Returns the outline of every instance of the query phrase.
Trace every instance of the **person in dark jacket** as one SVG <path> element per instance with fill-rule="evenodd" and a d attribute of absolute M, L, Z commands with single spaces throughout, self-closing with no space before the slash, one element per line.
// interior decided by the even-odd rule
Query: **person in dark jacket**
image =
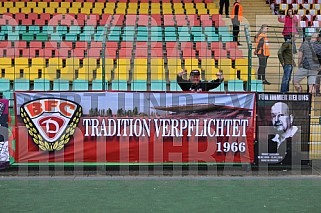
<path fill-rule="evenodd" d="M 177 82 L 183 91 L 192 91 L 196 92 L 207 91 L 217 88 L 223 81 L 224 79 L 222 73 L 223 72 L 220 72 L 216 74 L 217 78 L 216 80 L 208 81 L 201 81 L 200 76 L 200 71 L 198 70 L 192 70 L 190 74 L 190 79 L 188 80 L 183 79 L 182 76 L 188 72 L 185 70 L 177 74 Z"/>
<path fill-rule="evenodd" d="M 289 91 L 289 83 L 290 81 L 293 68 L 295 65 L 294 59 L 293 55 L 296 54 L 296 49 L 293 48 L 294 45 L 293 44 L 295 41 L 295 35 L 294 37 L 290 37 L 283 43 L 278 52 L 278 57 L 280 62 L 282 66 L 284 71 L 281 85 L 281 89 L 280 92 L 285 93 Z"/>
<path fill-rule="evenodd" d="M 225 14 L 228 19 L 229 17 L 229 7 L 230 3 L 229 0 L 220 0 L 219 5 L 220 5 L 219 12 L 220 15 L 223 15 L 223 8 L 225 5 Z"/>

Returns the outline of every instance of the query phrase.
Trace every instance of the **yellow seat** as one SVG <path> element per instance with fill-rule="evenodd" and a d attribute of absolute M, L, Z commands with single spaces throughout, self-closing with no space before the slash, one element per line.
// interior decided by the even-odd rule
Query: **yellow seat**
<path fill-rule="evenodd" d="M 0 7 L 0 13 L 2 14 L 7 12 L 7 8 L 3 7 Z"/>
<path fill-rule="evenodd" d="M 179 14 L 184 14 L 184 9 L 182 8 L 177 8 L 179 9 L 175 9 L 174 12 L 174 13 L 178 15 Z"/>
<path fill-rule="evenodd" d="M 13 8 L 13 2 L 3 2 L 4 6 L 4 8 Z"/>
<path fill-rule="evenodd" d="M 93 8 L 93 6 L 94 6 L 92 2 L 84 2 L 83 4 L 83 8 Z"/>
<path fill-rule="evenodd" d="M 89 81 L 93 80 L 93 73 L 97 71 L 97 60 L 94 58 L 85 58 L 83 61 L 83 67 L 79 68 L 78 74 L 78 78 L 77 79 L 85 80 L 89 80 Z"/>
<path fill-rule="evenodd" d="M 203 15 L 207 14 L 207 9 L 203 8 L 205 9 L 199 9 L 198 11 L 198 15 Z"/>
<path fill-rule="evenodd" d="M 78 70 L 79 70 L 79 59 L 77 58 L 67 58 L 66 61 L 66 66 L 60 69 L 61 73 L 60 75 L 60 79 L 67 80 L 74 80 L 75 78 L 75 71 Z"/>
<path fill-rule="evenodd" d="M 194 4 L 192 3 L 185 3 L 185 9 L 187 9 L 194 8 Z M 197 4 L 196 3 L 196 5 L 197 5 Z"/>
<path fill-rule="evenodd" d="M 67 8 L 61 7 L 59 8 L 57 8 L 57 13 L 66 14 L 67 12 Z"/>
<path fill-rule="evenodd" d="M 231 59 L 219 59 L 218 61 L 218 65 L 219 71 L 220 69 L 223 73 L 225 81 L 226 80 L 233 80 L 237 79 L 236 70 L 232 68 L 232 63 Z"/>
<path fill-rule="evenodd" d="M 112 8 L 108 8 L 107 6 L 104 10 L 104 13 L 107 14 L 113 14 L 114 12 L 113 13 L 114 9 Z"/>
<path fill-rule="evenodd" d="M 105 9 L 108 8 L 114 9 L 115 7 L 115 3 L 113 2 L 107 2 L 106 5 Z"/>
<path fill-rule="evenodd" d="M 36 8 L 36 2 L 27 2 L 27 7 L 32 8 Z"/>
<path fill-rule="evenodd" d="M 91 13 L 91 8 L 81 8 L 81 13 L 84 14 L 90 15 Z"/>
<path fill-rule="evenodd" d="M 102 8 L 93 8 L 92 11 L 93 14 L 97 14 L 101 15 L 102 13 Z"/>
<path fill-rule="evenodd" d="M 49 5 L 50 8 L 59 8 L 59 2 L 50 2 Z"/>
<path fill-rule="evenodd" d="M 172 9 L 170 8 L 163 8 L 163 13 L 164 15 L 168 14 L 172 14 Z"/>
<path fill-rule="evenodd" d="M 51 58 L 50 57 L 49 62 L 47 69 L 44 70 L 46 71 L 42 74 L 42 78 L 44 78 L 48 80 L 53 80 L 58 78 L 59 77 L 57 73 L 59 72 L 57 71 L 62 69 L 62 59 L 60 58 Z"/>
<path fill-rule="evenodd" d="M 198 59 L 192 59 L 188 58 L 190 59 L 185 59 L 185 70 L 186 68 L 189 72 L 190 71 L 194 69 L 198 69 L 199 71 L 198 63 Z"/>
<path fill-rule="evenodd" d="M 95 2 L 94 4 L 94 8 L 99 8 L 103 9 L 105 7 L 103 2 Z M 107 4 L 108 6 L 108 3 Z"/>
<path fill-rule="evenodd" d="M 38 2 L 38 8 L 47 8 L 47 2 Z"/>
<path fill-rule="evenodd" d="M 136 14 L 137 13 L 137 9 L 134 9 L 132 8 L 127 10 L 127 14 Z"/>
<path fill-rule="evenodd" d="M 15 63 L 14 68 L 16 73 L 17 72 L 19 73 L 21 78 L 25 78 L 28 79 L 30 70 L 29 67 L 29 65 L 28 58 L 15 58 L 14 61 L 15 59 Z"/>
<path fill-rule="evenodd" d="M 38 7 L 36 8 L 35 9 L 34 7 L 33 12 L 39 14 L 44 13 L 44 8 Z"/>
<path fill-rule="evenodd" d="M 109 58 L 105 59 L 105 80 L 106 80 L 110 81 L 111 79 L 111 74 L 113 70 L 114 66 L 114 62 L 113 59 Z M 95 79 L 101 80 L 102 78 L 102 61 L 100 58 L 100 65 L 97 70 L 96 78 Z"/>
<path fill-rule="evenodd" d="M 71 7 L 70 9 L 69 7 L 69 13 L 72 14 L 78 14 L 78 8 Z"/>
<path fill-rule="evenodd" d="M 169 80 L 176 80 L 176 77 L 178 73 L 182 71 L 181 60 L 182 59 L 175 58 L 171 58 L 173 59 L 168 59 L 168 68 L 169 76 Z"/>
<path fill-rule="evenodd" d="M 114 75 L 114 80 L 128 80 L 129 76 L 130 64 L 130 59 L 117 59 L 117 62 Z"/>
<path fill-rule="evenodd" d="M 61 2 L 61 8 L 70 8 L 71 6 L 70 2 Z"/>
<path fill-rule="evenodd" d="M 207 8 L 210 9 L 217 9 L 216 4 L 214 3 L 207 3 Z"/>
<path fill-rule="evenodd" d="M 12 58 L 0 58 L 0 71 L 5 73 L 4 78 L 11 79 L 9 80 L 13 80 L 20 77 L 20 76 L 19 72 L 15 72 L 15 70 L 13 66 L 12 68 L 11 59 Z"/>
<path fill-rule="evenodd" d="M 209 14 L 219 14 L 219 10 L 216 8 L 214 9 L 209 9 Z"/>
<path fill-rule="evenodd" d="M 219 69 L 215 67 L 215 60 L 210 58 L 205 58 L 207 59 L 202 59 L 201 63 L 201 67 L 205 72 L 205 79 L 203 80 L 211 80 L 216 79 L 216 75 L 219 71 Z"/>
<path fill-rule="evenodd" d="M 45 9 L 45 13 L 54 14 L 55 13 L 55 9 L 57 8 L 53 8 L 50 7 L 46 8 Z"/>
<path fill-rule="evenodd" d="M 195 14 L 196 12 L 194 8 L 188 8 L 190 9 L 186 9 L 186 14 L 189 15 Z"/>
<path fill-rule="evenodd" d="M 27 78 L 27 79 L 32 80 L 39 78 L 42 78 L 42 76 L 45 72 L 46 74 L 46 62 L 44 58 L 33 58 L 32 61 L 32 66 L 30 68 L 30 72 L 28 77 Z"/>
<path fill-rule="evenodd" d="M 18 8 L 24 8 L 25 6 L 25 2 L 16 2 L 15 7 Z"/>
<path fill-rule="evenodd" d="M 133 80 L 146 80 L 147 78 L 147 59 L 138 58 L 140 59 L 135 59 L 134 62 L 133 76 Z"/>
<path fill-rule="evenodd" d="M 148 8 L 140 8 L 140 14 L 148 14 Z"/>
<path fill-rule="evenodd" d="M 13 14 L 19 13 L 19 8 L 15 7 L 11 7 L 13 8 L 9 8 L 9 12 Z"/>
<path fill-rule="evenodd" d="M 70 7 L 75 8 L 81 8 L 81 2 L 72 2 L 72 6 Z"/>
<path fill-rule="evenodd" d="M 164 63 L 164 59 L 160 58 L 152 58 L 151 61 L 151 80 L 166 80 L 165 73 Z"/>
<path fill-rule="evenodd" d="M 27 14 L 31 12 L 31 8 L 29 7 L 23 7 L 25 8 L 21 8 L 21 13 L 23 13 Z"/>

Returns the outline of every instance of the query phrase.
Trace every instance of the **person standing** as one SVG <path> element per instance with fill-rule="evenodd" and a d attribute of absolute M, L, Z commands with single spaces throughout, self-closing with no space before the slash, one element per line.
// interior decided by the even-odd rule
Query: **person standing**
<path fill-rule="evenodd" d="M 180 87 L 181 87 L 182 91 L 190 91 L 197 92 L 208 91 L 216 88 L 224 81 L 223 74 L 220 72 L 216 74 L 217 79 L 216 80 L 208 81 L 201 81 L 200 76 L 200 71 L 195 69 L 190 72 L 190 79 L 186 80 L 182 78 L 184 77 L 181 77 L 187 73 L 186 69 L 177 74 L 177 82 Z"/>
<path fill-rule="evenodd" d="M 270 55 L 269 45 L 267 35 L 268 26 L 265 24 L 263 24 L 260 29 L 255 38 L 256 42 L 256 48 L 254 52 L 254 54 L 258 56 L 259 60 L 258 77 L 259 80 L 262 80 L 263 84 L 265 84 L 270 85 L 271 83 L 267 81 L 265 75 L 267 63 L 268 58 Z"/>
<path fill-rule="evenodd" d="M 294 86 L 298 93 L 303 91 L 302 87 L 300 83 L 306 76 L 308 80 L 309 93 L 313 94 L 314 92 L 314 86 L 316 82 L 317 75 L 319 71 L 320 67 L 320 63 L 317 61 L 313 60 L 313 54 L 315 54 L 312 46 L 313 46 L 317 39 L 318 35 L 317 33 L 313 33 L 311 38 L 307 37 L 306 39 L 302 44 L 299 50 L 298 59 L 298 66 L 299 68 L 295 74 L 293 78 L 293 80 Z"/>
<path fill-rule="evenodd" d="M 293 55 L 296 54 L 296 50 L 292 47 L 294 47 L 293 43 L 295 43 L 295 35 L 293 38 L 289 37 L 282 45 L 278 51 L 278 57 L 280 62 L 282 66 L 284 71 L 281 85 L 281 89 L 280 92 L 285 93 L 289 91 L 289 83 L 290 81 L 293 68 L 293 66 L 295 66 L 294 58 Z"/>
<path fill-rule="evenodd" d="M 297 17 L 293 14 L 293 9 L 291 8 L 292 9 L 288 9 L 285 17 L 279 16 L 278 19 L 279 22 L 284 23 L 284 29 L 283 27 L 282 35 L 284 36 L 284 40 L 286 41 L 294 35 L 298 33 L 297 26 L 298 28 L 298 21 Z"/>
<path fill-rule="evenodd" d="M 219 13 L 221 15 L 223 15 L 223 8 L 225 5 L 225 12 L 226 18 L 229 18 L 229 0 L 220 0 L 220 4 Z"/>
<path fill-rule="evenodd" d="M 242 20 L 243 12 L 243 8 L 241 4 L 240 3 L 241 0 L 236 0 L 233 6 L 231 18 L 233 27 L 233 41 L 237 42 L 238 45 L 241 45 L 239 41 L 238 42 L 238 37 L 240 30 L 240 23 Z"/>

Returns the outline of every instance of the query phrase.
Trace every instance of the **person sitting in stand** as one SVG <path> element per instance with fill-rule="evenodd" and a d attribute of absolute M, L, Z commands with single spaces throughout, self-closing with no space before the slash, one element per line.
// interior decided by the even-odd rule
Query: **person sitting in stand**
<path fill-rule="evenodd" d="M 178 73 L 177 78 L 177 82 L 183 91 L 192 91 L 196 92 L 207 91 L 217 88 L 223 81 L 224 80 L 222 72 L 220 72 L 216 74 L 217 78 L 216 80 L 208 81 L 201 81 L 200 76 L 200 71 L 198 70 L 192 70 L 190 73 L 190 79 L 188 80 L 183 79 L 183 77 L 182 76 L 188 72 L 185 70 L 181 71 L 183 72 Z"/>

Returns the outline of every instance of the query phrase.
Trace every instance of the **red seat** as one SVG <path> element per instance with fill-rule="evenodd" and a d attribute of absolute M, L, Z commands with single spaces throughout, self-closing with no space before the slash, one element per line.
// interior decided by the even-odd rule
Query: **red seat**
<path fill-rule="evenodd" d="M 174 22 L 173 15 L 164 15 L 164 25 L 167 26 L 174 26 Z"/>
<path fill-rule="evenodd" d="M 182 50 L 183 59 L 184 58 L 194 58 L 196 54 L 195 55 L 195 50 L 191 49 L 186 49 Z"/>
<path fill-rule="evenodd" d="M 133 43 L 131 42 L 121 42 L 121 48 L 133 48 Z M 116 45 L 116 47 L 117 47 L 117 46 Z"/>
<path fill-rule="evenodd" d="M 222 42 L 212 42 L 211 45 L 211 49 L 215 51 L 216 50 L 223 49 L 223 47 Z"/>
<path fill-rule="evenodd" d="M 196 42 L 196 49 L 199 50 L 204 49 L 208 49 L 208 43 L 206 42 Z"/>
<path fill-rule="evenodd" d="M 120 26 L 123 25 L 124 17 L 124 15 L 120 14 L 116 14 L 112 17 L 114 18 L 112 22 L 112 25 L 116 26 Z"/>
<path fill-rule="evenodd" d="M 118 48 L 118 46 L 117 42 L 108 41 L 107 43 L 106 41 L 106 47 L 117 48 Z"/>
<path fill-rule="evenodd" d="M 135 26 L 136 25 L 136 21 L 137 15 L 127 15 L 126 18 L 126 25 L 129 26 Z"/>
<path fill-rule="evenodd" d="M 45 20 L 41 19 L 36 19 L 35 21 L 35 25 L 42 26 L 46 25 L 45 24 Z"/>
<path fill-rule="evenodd" d="M 105 53 L 105 57 L 107 58 L 111 58 L 116 59 L 116 53 L 117 49 L 115 48 L 106 48 Z"/>
<path fill-rule="evenodd" d="M 181 47 L 182 51 L 184 49 L 193 49 L 193 43 L 191 42 L 181 42 Z"/>
<path fill-rule="evenodd" d="M 151 17 L 151 26 L 161 26 L 161 18 L 159 14 L 153 14 Z"/>
<path fill-rule="evenodd" d="M 202 59 L 207 58 L 211 58 L 212 56 L 212 51 L 207 49 L 201 49 L 197 52 L 199 53 L 199 58 Z"/>
<path fill-rule="evenodd" d="M 50 20 L 50 14 L 46 13 L 41 13 L 40 15 L 40 19 L 43 20 Z"/>
<path fill-rule="evenodd" d="M 26 48 L 27 46 L 27 45 L 26 41 L 18 41 L 14 42 L 14 47 L 17 48 Z"/>
<path fill-rule="evenodd" d="M 28 13 L 28 19 L 37 20 L 38 18 L 38 14 L 36 13 Z"/>
<path fill-rule="evenodd" d="M 119 58 L 131 58 L 132 54 L 132 48 L 121 48 L 119 51 Z"/>
<path fill-rule="evenodd" d="M 58 45 L 57 47 L 57 42 L 53 41 L 48 41 L 46 42 L 45 43 L 45 48 L 56 48 L 57 50 Z"/>
<path fill-rule="evenodd" d="M 155 48 L 162 49 L 163 45 L 163 43 L 161 42 L 151 42 L 151 49 Z"/>
<path fill-rule="evenodd" d="M 163 56 L 163 52 L 162 48 L 152 48 L 151 51 L 151 58 L 162 58 Z"/>
<path fill-rule="evenodd" d="M 84 52 L 88 50 L 84 48 L 76 48 L 72 50 L 72 53 L 73 57 L 80 58 L 78 59 L 82 59 L 86 56 L 84 54 L 86 53 Z"/>
<path fill-rule="evenodd" d="M 26 19 L 26 14 L 24 13 L 16 13 L 15 16 L 16 21 L 17 20 L 21 20 Z"/>
<path fill-rule="evenodd" d="M 222 49 L 217 49 L 219 50 L 214 50 L 214 59 L 216 60 L 220 59 L 224 59 L 227 58 L 227 51 Z"/>
<path fill-rule="evenodd" d="M 243 58 L 243 54 L 241 50 L 237 49 L 232 49 L 228 52 L 230 53 L 230 58 L 234 60 L 239 58 Z"/>
<path fill-rule="evenodd" d="M 187 19 L 189 20 L 190 24 L 190 26 L 200 26 L 200 20 L 198 19 L 196 14 L 194 15 L 187 15 Z"/>
<path fill-rule="evenodd" d="M 75 44 L 76 50 L 78 48 L 82 48 L 87 49 L 88 47 L 88 43 L 83 41 L 80 41 L 76 42 L 76 46 Z"/>
<path fill-rule="evenodd" d="M 101 50 L 103 49 L 99 48 L 90 48 L 89 50 L 88 48 L 88 52 L 87 56 L 91 58 L 95 58 L 97 59 L 101 57 Z M 106 55 L 105 57 L 107 57 Z"/>
<path fill-rule="evenodd" d="M 29 26 L 33 25 L 33 20 L 29 19 L 23 19 L 22 21 L 22 25 Z"/>
<path fill-rule="evenodd" d="M 101 50 L 102 46 L 102 42 L 91 42 L 90 45 L 91 48 L 100 48 Z M 105 47 L 109 47 L 111 46 L 107 46 Z"/>
<path fill-rule="evenodd" d="M 175 48 L 169 48 L 171 49 L 166 49 L 167 57 L 170 58 L 175 58 L 180 57 L 180 53 L 181 51 Z"/>
<path fill-rule="evenodd" d="M 30 48 L 42 48 L 42 42 L 40 41 L 30 41 Z"/>
<path fill-rule="evenodd" d="M 148 56 L 148 51 L 147 50 L 149 49 L 145 48 L 136 48 L 135 55 L 135 57 L 143 58 L 147 58 Z"/>
<path fill-rule="evenodd" d="M 108 23 L 109 24 L 111 20 L 111 18 L 110 14 L 102 14 L 102 18 L 100 20 L 100 25 L 102 25 L 102 26 L 107 24 Z"/>
<path fill-rule="evenodd" d="M 11 48 L 12 46 L 10 41 L 0 41 L 0 48 Z"/>
<path fill-rule="evenodd" d="M 141 16 L 137 16 L 139 17 L 138 24 L 138 25 L 143 26 L 147 26 L 148 25 L 149 17 L 148 15 L 139 15 Z"/>

